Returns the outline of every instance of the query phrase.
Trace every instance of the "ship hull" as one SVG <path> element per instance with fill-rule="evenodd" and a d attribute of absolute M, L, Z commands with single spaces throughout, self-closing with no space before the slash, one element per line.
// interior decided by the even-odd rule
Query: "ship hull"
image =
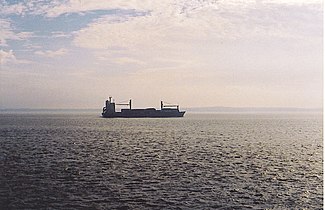
<path fill-rule="evenodd" d="M 181 111 L 174 109 L 165 109 L 161 110 L 149 109 L 122 109 L 121 112 L 110 112 L 112 113 L 103 112 L 102 115 L 105 118 L 168 118 L 179 117 L 183 117 L 185 113 L 185 111 Z"/>

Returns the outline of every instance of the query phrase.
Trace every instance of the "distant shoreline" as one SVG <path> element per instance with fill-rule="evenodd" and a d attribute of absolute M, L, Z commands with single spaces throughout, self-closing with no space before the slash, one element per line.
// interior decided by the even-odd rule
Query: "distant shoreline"
<path fill-rule="evenodd" d="M 322 113 L 324 109 L 320 108 L 298 108 L 278 107 L 269 107 L 271 108 L 265 107 L 202 107 L 203 108 L 199 107 L 195 108 L 188 108 L 187 110 L 190 112 L 197 112 L 201 113 L 206 112 L 212 112 L 217 113 L 215 112 L 222 113 Z"/>

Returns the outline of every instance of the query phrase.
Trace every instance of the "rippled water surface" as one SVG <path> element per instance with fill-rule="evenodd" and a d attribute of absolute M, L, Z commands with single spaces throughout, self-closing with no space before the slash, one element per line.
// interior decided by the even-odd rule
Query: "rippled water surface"
<path fill-rule="evenodd" d="M 37 113 L 12 114 L 1 113 L 0 118 L 0 209 L 31 209 L 35 208 L 78 209 L 195 209 L 313 209 L 323 208 L 323 168 L 322 115 L 305 115 L 204 114 L 187 114 L 184 118 L 166 119 L 102 119 L 96 114 L 56 114 Z"/>

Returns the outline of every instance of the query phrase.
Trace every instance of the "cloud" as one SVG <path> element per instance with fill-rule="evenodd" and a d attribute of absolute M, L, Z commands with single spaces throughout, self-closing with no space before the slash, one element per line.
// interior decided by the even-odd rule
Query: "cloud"
<path fill-rule="evenodd" d="M 11 24 L 9 20 L 4 19 L 0 19 L 0 46 L 6 46 L 7 44 L 6 40 L 15 38 L 15 34 L 12 29 L 11 26 Z"/>
<path fill-rule="evenodd" d="M 0 50 L 0 64 L 4 64 L 11 61 L 15 61 L 16 59 L 16 58 L 12 50 L 8 51 Z"/>
<path fill-rule="evenodd" d="M 5 0 L 1 0 L 3 1 L 0 1 L 1 6 L 0 9 L 0 13 L 3 15 L 17 14 L 18 15 L 24 15 L 27 9 L 26 3 L 25 5 L 24 2 L 20 2 L 16 4 L 8 4 Z"/>
<path fill-rule="evenodd" d="M 41 13 L 49 17 L 57 17 L 64 14 L 75 13 L 82 13 L 90 11 L 101 10 L 127 10 L 146 11 L 150 11 L 159 6 L 164 4 L 159 1 L 154 2 L 149 0 L 135 1 L 126 1 L 122 0 L 108 1 L 90 1 L 72 0 L 69 1 L 54 1 L 47 4 L 43 4 L 39 5 L 37 10 L 34 10 L 34 13 Z M 170 0 L 167 0 L 163 2 L 169 4 Z"/>
<path fill-rule="evenodd" d="M 119 18 L 117 21 L 117 18 L 109 16 L 105 16 L 98 19 L 84 28 L 76 32 L 74 42 L 77 46 L 87 48 L 101 49 L 116 48 L 128 49 L 137 47 L 140 45 L 150 45 L 153 47 L 157 47 L 157 46 L 165 36 L 164 33 L 166 31 L 161 31 L 158 26 L 155 27 L 153 18 L 146 17 L 128 18 Z M 147 25 L 150 29 L 146 27 Z"/>
<path fill-rule="evenodd" d="M 10 20 L 6 19 L 0 19 L 0 46 L 7 46 L 7 40 L 26 40 L 33 36 L 33 32 L 16 32 L 13 27 Z"/>
<path fill-rule="evenodd" d="M 19 64 L 23 64 L 23 65 L 35 63 L 33 61 L 25 59 L 17 59 L 13 51 L 13 50 L 6 51 L 2 50 L 0 50 L 0 63 L 1 65 L 10 63 Z"/>
<path fill-rule="evenodd" d="M 216 32 L 213 36 L 217 38 L 223 36 L 222 32 L 227 20 L 221 18 L 217 19 L 218 2 L 214 1 L 164 1 L 163 3 L 157 2 L 154 4 L 147 2 L 141 7 L 133 3 L 124 5 L 121 2 L 120 6 L 124 8 L 142 9 L 145 11 L 142 15 L 119 15 L 121 14 L 103 16 L 95 20 L 87 26 L 74 33 L 74 44 L 80 47 L 98 49 L 114 49 L 137 50 L 144 48 L 148 49 L 173 50 L 184 47 L 193 41 L 206 39 L 210 32 Z"/>
<path fill-rule="evenodd" d="M 125 15 L 108 15 L 100 17 L 80 30 L 74 32 L 74 44 L 79 47 L 91 49 L 106 49 L 112 52 L 123 50 L 128 53 L 131 58 L 140 54 L 152 60 L 156 57 L 174 58 L 188 56 L 188 60 L 207 56 L 206 54 L 198 55 L 197 50 L 204 48 L 209 52 L 213 48 L 220 48 L 220 43 L 239 41 L 243 43 L 248 40 L 258 43 L 280 42 L 285 41 L 289 44 L 317 39 L 322 39 L 322 10 L 314 6 L 315 2 L 320 4 L 319 1 L 308 1 L 295 4 L 290 1 L 279 3 L 272 1 L 211 1 L 186 0 L 182 1 L 164 1 L 163 3 L 151 4 L 147 1 L 140 7 L 135 2 L 122 4 L 121 2 L 109 6 L 119 8 L 141 10 L 148 11 L 139 16 Z M 104 3 L 100 4 L 84 4 L 84 9 L 104 7 Z M 75 7 L 75 10 L 81 11 L 80 7 Z M 303 8 L 300 4 L 304 4 Z"/>
<path fill-rule="evenodd" d="M 106 56 L 102 55 L 97 57 L 97 59 L 101 61 L 109 61 L 111 63 L 121 65 L 130 65 L 128 64 L 134 65 L 138 65 L 143 66 L 147 63 L 146 62 L 134 58 L 126 57 L 118 57 L 114 58 L 110 56 Z"/>
<path fill-rule="evenodd" d="M 43 14 L 49 17 L 57 17 L 64 14 L 75 13 L 81 13 L 98 10 L 126 10 L 143 11 L 153 13 L 169 13 L 168 15 L 186 14 L 191 13 L 208 8 L 217 9 L 225 5 L 234 7 L 235 6 L 242 9 L 254 5 L 258 4 L 299 5 L 317 5 L 322 4 L 322 0 L 263 0 L 259 1 L 251 0 L 242 1 L 234 0 L 223 1 L 213 0 L 174 0 L 154 1 L 150 0 L 132 1 L 119 0 L 109 1 L 94 0 L 94 1 L 73 0 L 63 1 L 37 1 L 33 0 L 28 8 L 33 11 L 33 13 Z"/>
<path fill-rule="evenodd" d="M 176 43 L 185 42 L 191 42 L 195 39 L 226 39 L 254 38 L 256 36 L 295 38 L 298 31 L 314 31 L 315 27 L 307 20 L 316 16 L 322 20 L 322 1 L 318 0 L 276 0 L 246 1 L 230 0 L 226 1 L 208 0 L 176 0 L 154 1 L 150 0 L 134 1 L 117 0 L 108 2 L 106 1 L 60 0 L 48 1 L 32 0 L 10 5 L 3 0 L 2 14 L 9 13 L 39 15 L 54 18 L 64 14 L 81 13 L 100 10 L 111 10 L 112 14 L 99 18 L 75 33 L 74 43 L 78 46 L 88 48 L 103 49 L 112 47 L 129 48 L 150 42 L 153 47 L 167 46 L 169 41 Z M 7 39 L 24 39 L 26 34 L 14 34 L 9 22 L 0 23 L 0 29 L 6 32 L 0 34 L 0 44 L 4 45 L 6 41 L 2 34 L 7 34 Z M 54 33 L 53 37 L 69 36 L 69 34 Z M 306 23 L 311 24 L 311 30 L 304 30 Z M 291 15 L 291 11 L 297 14 Z M 314 24 L 318 26 L 319 22 Z M 28 37 L 32 36 L 31 32 Z"/>
<path fill-rule="evenodd" d="M 59 31 L 55 31 L 51 33 L 53 38 L 67 38 L 71 37 L 71 34 L 65 32 Z"/>
<path fill-rule="evenodd" d="M 38 55 L 51 58 L 58 57 L 65 55 L 68 53 L 68 50 L 64 48 L 60 48 L 60 49 L 52 51 L 53 50 L 39 51 L 35 51 L 35 54 Z"/>

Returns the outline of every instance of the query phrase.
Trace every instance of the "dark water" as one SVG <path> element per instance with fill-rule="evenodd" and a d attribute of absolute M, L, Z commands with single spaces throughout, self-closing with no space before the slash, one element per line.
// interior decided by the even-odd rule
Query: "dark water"
<path fill-rule="evenodd" d="M 187 114 L 185 118 L 173 119 L 102 119 L 96 114 L 49 114 L 43 113 L 7 114 L 1 113 L 0 121 L 0 209 L 158 209 L 319 209 L 323 208 L 323 166 L 322 115 L 257 115 L 215 114 L 211 115 Z"/>

